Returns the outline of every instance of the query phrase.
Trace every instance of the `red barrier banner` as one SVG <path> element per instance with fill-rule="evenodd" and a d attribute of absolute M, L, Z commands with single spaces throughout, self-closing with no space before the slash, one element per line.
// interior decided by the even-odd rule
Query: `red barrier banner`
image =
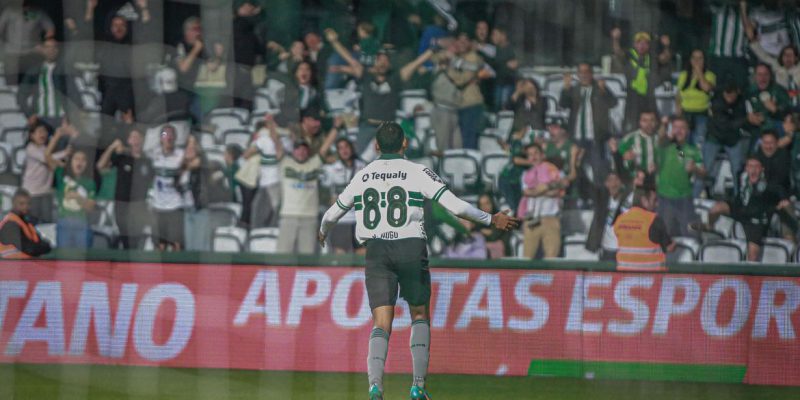
<path fill-rule="evenodd" d="M 432 373 L 599 376 L 734 381 L 757 384 L 800 385 L 800 348 L 796 334 L 800 301 L 800 278 L 557 271 L 437 268 L 432 271 L 433 291 L 431 302 L 432 351 L 430 369 Z M 249 369 L 364 372 L 371 319 L 365 291 L 363 267 L 280 267 L 53 261 L 4 261 L 0 263 L 0 362 L 117 364 Z M 408 338 L 410 322 L 407 305 L 401 300 L 398 304 L 387 364 L 387 372 L 411 372 Z"/>

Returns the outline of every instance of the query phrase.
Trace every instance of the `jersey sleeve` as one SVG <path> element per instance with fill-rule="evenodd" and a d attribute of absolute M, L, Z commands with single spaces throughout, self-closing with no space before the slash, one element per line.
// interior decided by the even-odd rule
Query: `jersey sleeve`
<path fill-rule="evenodd" d="M 439 176 L 429 168 L 420 165 L 417 170 L 418 171 L 415 178 L 417 185 L 423 197 L 431 200 L 438 201 L 447 190 L 447 186 Z"/>
<path fill-rule="evenodd" d="M 320 224 L 320 234 L 324 237 L 326 237 L 331 228 L 337 223 L 339 219 L 343 216 L 353 207 L 356 197 L 356 193 L 359 188 L 357 187 L 359 180 L 360 174 L 356 174 L 351 181 L 339 195 L 334 203 L 325 213 Z"/>

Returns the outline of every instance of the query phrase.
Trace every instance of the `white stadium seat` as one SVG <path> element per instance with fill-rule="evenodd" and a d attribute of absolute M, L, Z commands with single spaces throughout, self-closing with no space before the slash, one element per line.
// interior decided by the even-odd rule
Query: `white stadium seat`
<path fill-rule="evenodd" d="M 472 150 L 461 149 L 457 150 L 449 150 L 445 151 L 440 163 L 440 171 L 442 176 L 454 192 L 459 193 L 469 192 L 473 188 L 480 183 L 481 156 L 479 152 Z"/>
<path fill-rule="evenodd" d="M 277 249 L 278 236 L 279 232 L 278 228 L 259 228 L 251 230 L 250 237 L 248 241 L 247 250 L 251 252 L 260 253 L 275 253 Z"/>
<path fill-rule="evenodd" d="M 405 116 L 409 116 L 413 115 L 414 108 L 421 104 L 426 110 L 429 106 L 429 102 L 427 98 L 427 91 L 423 89 L 417 89 L 413 90 L 405 90 L 400 93 L 401 103 L 401 110 Z"/>
<path fill-rule="evenodd" d="M 510 133 L 513 127 L 514 115 L 514 111 L 500 111 L 497 115 L 496 127 L 497 131 L 497 135 L 502 138 L 506 138 Z"/>
<path fill-rule="evenodd" d="M 250 113 L 247 109 L 243 108 L 235 107 L 222 107 L 220 108 L 216 108 L 208 112 L 207 118 L 213 118 L 219 115 L 234 115 L 238 117 L 240 121 L 248 121 L 250 117 Z"/>
<path fill-rule="evenodd" d="M 0 111 L 18 111 L 19 109 L 16 99 L 16 95 L 13 92 L 5 90 L 1 90 L 0 93 Z"/>
<path fill-rule="evenodd" d="M 239 145 L 243 149 L 247 149 L 250 143 L 251 136 L 252 136 L 250 131 L 241 129 L 234 129 L 226 131 L 222 134 L 222 143 L 225 147 L 230 144 L 235 144 Z"/>
<path fill-rule="evenodd" d="M 482 157 L 481 170 L 484 183 L 488 186 L 490 186 L 496 189 L 499 176 L 503 169 L 509 163 L 509 156 L 504 153 L 497 153 L 493 154 L 487 154 Z"/>
<path fill-rule="evenodd" d="M 52 247 L 57 247 L 56 234 L 56 223 L 44 223 L 35 225 L 36 230 L 38 231 L 40 235 L 49 241 Z"/>
<path fill-rule="evenodd" d="M 494 135 L 481 134 L 479 136 L 479 140 L 478 149 L 483 155 L 502 152 L 504 151 L 502 145 L 498 142 L 498 138 Z"/>
<path fill-rule="evenodd" d="M 18 111 L 0 111 L 0 132 L 4 131 L 10 128 L 25 128 L 27 124 L 27 119 L 23 113 Z"/>
<path fill-rule="evenodd" d="M 699 261 L 718 263 L 737 263 L 745 260 L 746 252 L 746 242 L 738 239 L 725 239 L 709 242 L 700 247 Z"/>
<path fill-rule="evenodd" d="M 764 244 L 762 247 L 761 262 L 765 263 L 782 264 L 791 262 L 791 259 L 794 252 L 794 243 L 788 240 L 780 238 L 764 238 Z"/>
<path fill-rule="evenodd" d="M 563 247 L 564 259 L 571 260 L 594 261 L 599 260 L 599 254 L 595 252 L 592 252 L 586 249 L 586 235 L 581 234 L 566 236 L 564 239 Z"/>
<path fill-rule="evenodd" d="M 28 129 L 24 127 L 14 127 L 10 128 L 3 129 L 2 133 L 0 136 L 0 142 L 5 143 L 9 145 L 14 148 L 21 147 L 25 145 L 27 140 L 28 134 Z"/>
<path fill-rule="evenodd" d="M 357 93 L 347 89 L 331 89 L 325 91 L 325 100 L 331 113 L 340 113 L 353 110 L 357 108 L 358 99 L 358 95 Z"/>
<path fill-rule="evenodd" d="M 21 174 L 24 168 L 25 161 L 27 157 L 25 147 L 22 146 L 14 148 L 13 153 L 13 160 L 12 171 L 16 174 Z"/>
<path fill-rule="evenodd" d="M 244 251 L 244 245 L 247 240 L 247 232 L 244 228 L 232 227 L 219 227 L 214 230 L 212 245 L 213 251 L 218 252 L 234 252 L 238 253 Z"/>
<path fill-rule="evenodd" d="M 700 244 L 696 239 L 689 237 L 682 237 L 677 237 L 671 238 L 676 245 L 676 247 L 672 254 L 668 254 L 668 258 L 672 261 L 681 262 L 691 262 L 696 260 L 700 250 Z"/>
<path fill-rule="evenodd" d="M 224 132 L 232 130 L 241 130 L 246 128 L 245 123 L 237 114 L 229 113 L 231 114 L 219 114 L 208 117 L 208 123 L 214 127 L 214 136 L 218 142 L 222 142 Z"/>

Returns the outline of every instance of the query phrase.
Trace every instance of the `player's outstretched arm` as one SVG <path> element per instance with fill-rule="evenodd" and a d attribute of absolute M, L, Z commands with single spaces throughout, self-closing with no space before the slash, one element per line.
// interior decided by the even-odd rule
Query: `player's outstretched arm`
<path fill-rule="evenodd" d="M 320 224 L 320 229 L 318 233 L 318 240 L 323 248 L 325 245 L 325 240 L 329 231 L 350 208 L 346 206 L 338 199 L 325 213 Z"/>
<path fill-rule="evenodd" d="M 501 230 L 509 230 L 517 228 L 521 221 L 517 218 L 508 215 L 508 210 L 492 215 L 481 210 L 458 198 L 447 189 L 442 194 L 438 201 L 442 206 L 455 215 L 461 218 L 467 219 L 485 226 L 491 225 Z"/>

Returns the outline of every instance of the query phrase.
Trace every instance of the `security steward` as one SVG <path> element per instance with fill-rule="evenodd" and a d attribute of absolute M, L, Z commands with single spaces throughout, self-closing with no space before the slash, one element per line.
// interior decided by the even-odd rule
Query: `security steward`
<path fill-rule="evenodd" d="M 34 226 L 27 219 L 27 215 L 29 208 L 31 198 L 29 193 L 23 189 L 19 189 L 15 193 L 12 199 L 12 209 L 0 222 L 0 259 L 25 259 L 38 256 L 47 253 L 51 250 L 50 244 L 38 234 Z"/>
<path fill-rule="evenodd" d="M 654 211 L 657 205 L 657 196 L 654 188 L 644 188 L 635 190 L 632 207 L 618 217 L 613 226 L 614 231 L 618 239 L 617 270 L 624 271 L 666 271 L 666 252 L 671 251 L 674 247 L 663 220 Z"/>

